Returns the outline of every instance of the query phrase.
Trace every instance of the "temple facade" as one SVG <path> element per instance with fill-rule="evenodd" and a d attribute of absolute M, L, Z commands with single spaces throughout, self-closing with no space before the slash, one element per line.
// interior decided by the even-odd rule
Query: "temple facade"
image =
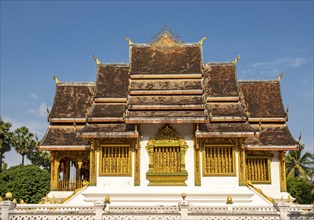
<path fill-rule="evenodd" d="M 292 136 L 287 126 L 288 114 L 284 109 L 280 88 L 280 79 L 260 81 L 238 81 L 236 75 L 236 65 L 238 58 L 231 62 L 217 63 L 203 62 L 202 40 L 197 43 L 184 43 L 179 40 L 168 30 L 163 30 L 152 43 L 138 44 L 129 41 L 129 64 L 103 64 L 96 59 L 96 82 L 60 82 L 56 79 L 56 90 L 53 105 L 48 117 L 49 126 L 45 135 L 40 143 L 40 149 L 50 151 L 51 157 L 51 191 L 49 196 L 69 204 L 91 204 L 109 194 L 112 202 L 121 205 L 174 205 L 181 199 L 181 193 L 186 193 L 190 203 L 200 205 L 225 205 L 228 197 L 236 205 L 251 205 L 270 206 L 277 201 L 290 198 L 286 190 L 285 151 L 297 149 L 297 142 Z"/>

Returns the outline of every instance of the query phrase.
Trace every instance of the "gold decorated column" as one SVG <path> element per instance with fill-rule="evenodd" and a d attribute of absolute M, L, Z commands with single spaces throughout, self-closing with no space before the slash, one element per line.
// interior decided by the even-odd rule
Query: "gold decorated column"
<path fill-rule="evenodd" d="M 57 190 L 58 186 L 58 178 L 56 178 L 56 173 L 58 173 L 58 167 L 56 170 L 56 157 L 55 152 L 51 151 L 50 153 L 51 157 L 50 160 L 51 164 L 51 168 L 50 183 L 50 187 L 51 191 L 53 191 Z"/>
<path fill-rule="evenodd" d="M 83 163 L 81 159 L 79 159 L 77 163 L 77 168 L 76 172 L 77 170 L 76 180 L 77 188 L 81 187 L 82 186 L 81 171 L 82 165 Z"/>
<path fill-rule="evenodd" d="M 194 144 L 194 174 L 195 182 L 195 186 L 201 186 L 201 182 L 200 165 L 200 146 L 199 139 L 198 141 L 195 137 Z"/>
<path fill-rule="evenodd" d="M 140 186 L 140 151 L 141 149 L 140 144 L 138 138 L 135 142 L 134 147 L 134 153 L 135 151 L 134 159 L 135 157 L 134 162 L 134 186 Z"/>
<path fill-rule="evenodd" d="M 95 161 L 96 157 L 95 156 L 96 152 L 95 147 L 96 149 L 96 141 L 94 140 L 91 141 L 90 156 L 90 185 L 92 186 L 96 186 L 96 159 Z"/>
<path fill-rule="evenodd" d="M 246 184 L 246 154 L 245 150 L 244 139 L 240 139 L 240 144 L 238 141 L 239 147 L 238 146 L 239 151 L 238 154 L 239 172 L 239 185 L 241 186 L 245 186 Z"/>
<path fill-rule="evenodd" d="M 279 152 L 280 168 L 280 188 L 281 192 L 285 192 L 287 191 L 286 182 L 286 177 L 285 160 L 285 153 L 287 152 L 283 151 L 281 151 Z"/>

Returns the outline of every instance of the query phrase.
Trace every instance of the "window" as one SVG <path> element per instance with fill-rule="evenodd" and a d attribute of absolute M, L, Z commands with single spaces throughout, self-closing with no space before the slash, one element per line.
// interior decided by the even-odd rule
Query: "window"
<path fill-rule="evenodd" d="M 271 158 L 267 157 L 252 156 L 248 156 L 246 159 L 246 168 L 247 180 L 251 181 L 253 183 L 271 183 L 270 168 L 270 162 Z"/>
<path fill-rule="evenodd" d="M 100 175 L 107 176 L 131 176 L 132 174 L 132 165 L 131 150 L 130 145 L 103 145 L 105 146 L 101 146 L 100 157 Z"/>
<path fill-rule="evenodd" d="M 172 128 L 167 125 L 165 127 L 158 131 L 158 133 L 148 141 L 146 148 L 148 153 L 149 159 L 149 165 L 148 170 L 146 174 L 147 179 L 149 182 L 148 186 L 186 186 L 185 182 L 188 176 L 188 174 L 185 168 L 185 154 L 188 147 L 184 139 L 180 137 Z"/>
<path fill-rule="evenodd" d="M 236 175 L 235 168 L 235 155 L 234 146 L 232 145 L 222 145 L 216 144 L 214 145 L 204 145 L 203 150 L 203 176 L 231 176 Z"/>
<path fill-rule="evenodd" d="M 165 174 L 170 173 L 176 173 L 180 172 L 181 163 L 180 162 L 180 148 L 179 146 L 175 147 L 166 147 L 160 146 L 156 147 L 155 145 L 154 150 L 154 165 L 153 163 L 155 173 L 161 173 Z"/>

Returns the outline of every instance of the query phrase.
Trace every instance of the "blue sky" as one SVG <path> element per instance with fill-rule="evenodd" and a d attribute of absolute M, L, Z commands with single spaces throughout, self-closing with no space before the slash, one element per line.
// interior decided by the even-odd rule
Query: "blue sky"
<path fill-rule="evenodd" d="M 134 42 L 143 43 L 151 41 L 153 36 L 166 24 L 185 42 L 197 42 L 204 36 L 208 37 L 203 46 L 203 62 L 231 61 L 240 53 L 241 58 L 237 65 L 237 75 L 239 80 L 264 79 L 275 79 L 283 70 L 284 74 L 281 83 L 282 93 L 285 107 L 289 107 L 289 120 L 288 125 L 294 137 L 298 138 L 300 130 L 307 150 L 314 153 L 313 138 L 313 1 L 251 1 L 217 1 L 152 2 L 136 1 L 132 2 L 72 1 L 1 1 L 1 110 L 0 114 L 3 119 L 12 123 L 14 128 L 25 125 L 41 138 L 44 134 L 48 125 L 46 111 L 46 106 L 51 107 L 55 90 L 55 84 L 51 77 L 52 72 L 62 81 L 95 81 L 96 70 L 92 57 L 93 53 L 104 63 L 128 63 L 128 45 L 125 40 L 126 35 Z M 13 151 L 6 154 L 6 161 L 11 165 L 20 164 L 21 158 Z"/>

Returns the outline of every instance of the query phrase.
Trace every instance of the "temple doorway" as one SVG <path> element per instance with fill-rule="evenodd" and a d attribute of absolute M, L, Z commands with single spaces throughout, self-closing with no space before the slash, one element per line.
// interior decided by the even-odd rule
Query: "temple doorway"
<path fill-rule="evenodd" d="M 61 191 L 74 191 L 75 189 L 83 187 L 84 180 L 85 181 L 89 181 L 89 162 L 88 160 L 84 161 L 78 160 L 77 158 L 69 156 L 64 156 L 59 160 L 58 179 L 58 190 Z"/>

